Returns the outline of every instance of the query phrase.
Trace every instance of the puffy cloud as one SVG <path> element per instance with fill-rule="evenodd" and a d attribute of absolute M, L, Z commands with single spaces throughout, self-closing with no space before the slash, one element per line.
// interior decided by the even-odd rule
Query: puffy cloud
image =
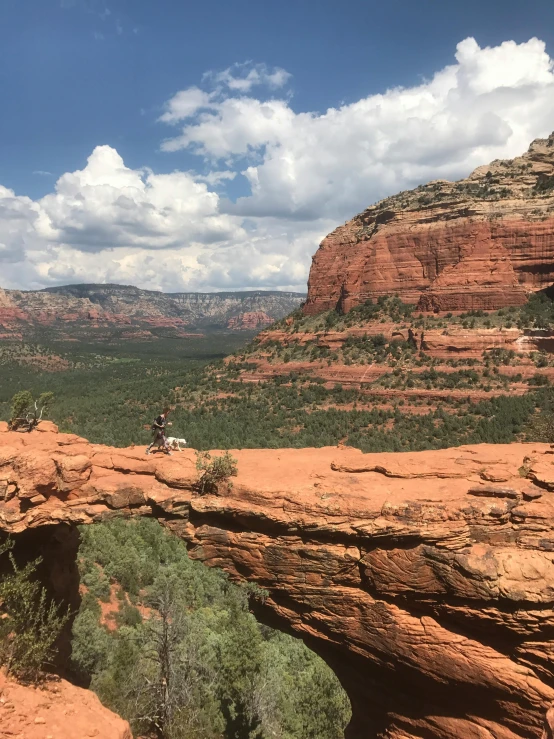
<path fill-rule="evenodd" d="M 203 90 L 196 86 L 192 86 L 175 94 L 165 105 L 165 111 L 159 119 L 163 123 L 174 124 L 189 119 L 203 109 L 216 109 L 225 101 L 227 93 L 246 93 L 256 86 L 262 86 L 274 90 L 283 87 L 291 77 L 290 73 L 281 68 L 277 67 L 270 70 L 265 64 L 253 64 L 249 62 L 235 64 L 220 72 L 208 71 L 203 76 L 203 81 L 216 89 L 209 91 Z"/>
<path fill-rule="evenodd" d="M 39 206 L 29 198 L 16 196 L 14 192 L 0 185 L 0 261 L 3 269 L 7 269 L 6 263 L 19 263 L 25 259 L 27 247 L 34 242 L 35 234 L 35 225 L 39 217 L 40 211 Z"/>
<path fill-rule="evenodd" d="M 544 43 L 536 38 L 520 45 L 513 41 L 507 41 L 498 46 L 481 49 L 475 39 L 470 37 L 458 44 L 456 58 L 459 64 L 459 77 L 461 85 L 465 85 L 476 94 L 490 93 L 500 88 L 520 88 L 530 85 L 551 85 L 553 66 L 546 52 Z"/>
<path fill-rule="evenodd" d="M 320 239 L 338 224 L 383 196 L 434 178 L 460 178 L 482 163 L 522 153 L 534 137 L 548 135 L 554 126 L 554 65 L 542 42 L 536 39 L 520 45 L 512 41 L 482 49 L 473 38 L 458 43 L 455 62 L 412 88 L 397 88 L 319 113 L 296 111 L 290 99 L 274 97 L 290 78 L 284 70 L 257 65 L 237 65 L 205 77 L 202 87 L 188 87 L 167 101 L 160 122 L 179 128 L 161 147 L 168 153 L 185 149 L 201 157 L 203 175 L 192 171 L 157 174 L 148 169 L 128 169 L 116 149 L 98 145 L 82 170 L 63 174 L 52 192 L 36 202 L 0 187 L 0 283 L 5 287 L 39 287 L 67 282 L 123 282 L 162 290 L 189 290 L 255 288 L 304 289 L 310 261 Z M 231 196 L 247 184 L 250 192 L 233 202 Z"/>
<path fill-rule="evenodd" d="M 225 181 L 229 181 L 235 179 L 238 173 L 230 170 L 225 170 L 221 171 L 212 171 L 204 175 L 196 174 L 196 181 L 204 182 L 210 185 L 215 186 L 222 185 Z"/>
<path fill-rule="evenodd" d="M 213 97 L 212 93 L 206 92 L 195 86 L 176 93 L 165 105 L 166 112 L 160 117 L 160 121 L 168 123 L 175 123 L 191 117 L 201 109 L 209 106 Z"/>
<path fill-rule="evenodd" d="M 219 198 L 198 175 L 182 172 L 160 175 L 147 170 L 133 170 L 127 167 L 115 149 L 101 145 L 92 152 L 84 169 L 62 175 L 57 182 L 54 192 L 35 202 L 0 186 L 0 240 L 1 286 L 33 288 L 73 282 L 114 282 L 138 284 L 152 289 L 177 290 L 231 289 L 240 287 L 302 289 L 306 278 L 305 266 L 315 243 L 324 235 L 324 231 L 300 237 L 293 224 L 257 224 L 238 217 L 219 213 Z M 203 179 L 212 184 L 219 184 L 233 178 L 235 172 L 210 172 Z"/>
<path fill-rule="evenodd" d="M 196 122 L 185 127 L 180 136 L 162 142 L 162 149 L 169 152 L 190 147 L 198 154 L 210 159 L 225 159 L 250 154 L 270 144 L 279 145 L 283 139 L 293 135 L 294 124 L 297 117 L 285 101 L 277 100 L 262 101 L 250 98 L 234 98 L 230 97 L 214 105 L 212 110 L 200 113 Z"/>
<path fill-rule="evenodd" d="M 57 181 L 55 193 L 45 196 L 40 202 L 42 216 L 37 225 L 38 234 L 50 242 L 63 243 L 84 251 L 98 251 L 109 248 L 126 246 L 151 249 L 183 247 L 196 243 L 222 242 L 240 235 L 241 229 L 234 219 L 219 212 L 217 194 L 208 190 L 207 184 L 196 181 L 190 173 L 180 172 L 159 175 L 147 170 L 134 170 L 127 168 L 117 151 L 108 146 L 99 146 L 93 152 L 83 170 L 65 174 Z"/>
<path fill-rule="evenodd" d="M 214 160 L 240 161 L 249 156 L 254 160 L 244 169 L 252 194 L 239 200 L 233 212 L 251 216 L 283 215 L 288 217 L 316 219 L 326 214 L 341 220 L 387 194 L 437 177 L 460 178 L 477 166 L 494 158 L 513 156 L 522 152 L 534 137 L 552 132 L 554 117 L 554 69 L 543 42 L 536 39 L 520 44 L 510 41 L 493 48 L 482 48 L 470 37 L 457 45 L 456 62 L 435 74 L 433 78 L 411 88 L 396 88 L 320 114 L 295 112 L 288 101 L 229 97 L 217 100 L 181 129 L 180 134 L 163 142 L 165 151 L 188 149 Z"/>

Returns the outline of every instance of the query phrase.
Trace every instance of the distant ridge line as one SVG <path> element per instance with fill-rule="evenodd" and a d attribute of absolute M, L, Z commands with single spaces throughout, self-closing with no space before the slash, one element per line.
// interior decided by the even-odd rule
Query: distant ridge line
<path fill-rule="evenodd" d="M 79 283 L 73 284 L 48 287 L 37 290 L 21 290 L 18 292 L 29 293 L 42 292 L 59 293 L 83 290 L 100 290 L 112 288 L 137 291 L 148 294 L 157 295 L 164 295 L 169 297 L 180 296 L 200 296 L 213 297 L 215 296 L 228 298 L 238 296 L 246 297 L 269 296 L 269 295 L 282 296 L 307 297 L 307 292 L 301 292 L 278 290 L 239 290 L 217 291 L 208 292 L 206 291 L 186 291 L 166 292 L 159 290 L 151 290 L 138 287 L 134 285 L 127 285 L 116 283 Z"/>

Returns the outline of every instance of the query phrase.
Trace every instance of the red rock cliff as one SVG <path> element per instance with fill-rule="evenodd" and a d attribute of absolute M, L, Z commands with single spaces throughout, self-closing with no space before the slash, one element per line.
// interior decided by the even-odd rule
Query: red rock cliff
<path fill-rule="evenodd" d="M 468 179 L 454 183 L 438 181 L 381 201 L 336 230 L 324 239 L 313 259 L 304 311 L 311 314 L 338 307 L 345 311 L 367 300 L 396 293 L 406 302 L 418 303 L 421 310 L 441 310 L 496 309 L 525 302 L 529 292 L 546 288 L 554 282 L 554 137 L 553 133 L 548 139 L 534 141 L 526 154 L 513 160 L 493 162 L 476 170 Z"/>
<path fill-rule="evenodd" d="M 259 618 L 298 635 L 327 660 L 350 695 L 354 714 L 346 735 L 352 739 L 539 739 L 554 692 L 554 453 L 545 444 L 484 445 L 421 453 L 365 455 L 353 449 L 247 450 L 237 452 L 239 475 L 232 489 L 201 497 L 195 491 L 194 453 L 190 450 L 169 458 L 145 458 L 143 449 L 114 449 L 91 444 L 78 437 L 56 433 L 48 423 L 42 433 L 16 434 L 0 431 L 0 529 L 24 537 L 117 515 L 152 515 L 187 542 L 192 556 L 211 566 L 224 567 L 234 578 L 255 581 L 269 592 Z"/>

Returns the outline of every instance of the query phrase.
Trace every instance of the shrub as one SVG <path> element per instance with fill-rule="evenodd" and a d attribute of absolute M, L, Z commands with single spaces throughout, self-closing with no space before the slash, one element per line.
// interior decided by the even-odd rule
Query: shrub
<path fill-rule="evenodd" d="M 545 386 L 549 384 L 549 381 L 547 377 L 536 372 L 532 377 L 527 380 L 527 384 L 534 386 Z"/>
<path fill-rule="evenodd" d="M 65 624 L 69 618 L 69 610 L 62 614 L 56 604 L 49 600 L 45 590 L 36 580 L 36 569 L 42 560 L 38 559 L 21 568 L 17 566 L 12 554 L 9 555 L 13 573 L 4 577 L 0 583 L 0 609 L 2 616 L 0 623 L 0 663 L 6 668 L 7 672 L 16 675 L 21 679 L 37 682 L 43 668 L 50 663 L 56 651 L 55 644 Z M 0 555 L 7 553 L 13 544 L 6 542 L 0 549 Z"/>
<path fill-rule="evenodd" d="M 37 426 L 48 407 L 52 402 L 54 397 L 52 392 L 42 393 L 35 401 L 32 394 L 29 390 L 23 390 L 16 393 L 13 397 L 11 403 L 11 415 L 9 423 L 10 430 L 16 430 L 20 428 L 25 428 L 30 431 Z"/>
<path fill-rule="evenodd" d="M 22 390 L 14 395 L 11 402 L 11 416 L 10 423 L 13 424 L 16 419 L 25 415 L 33 403 L 33 398 L 31 392 L 27 390 L 26 391 Z"/>
<path fill-rule="evenodd" d="M 228 450 L 224 454 L 214 458 L 209 452 L 197 452 L 196 469 L 201 473 L 197 485 L 197 489 L 202 493 L 216 491 L 219 483 L 226 482 L 230 485 L 229 477 L 238 475 L 237 460 L 230 455 Z"/>

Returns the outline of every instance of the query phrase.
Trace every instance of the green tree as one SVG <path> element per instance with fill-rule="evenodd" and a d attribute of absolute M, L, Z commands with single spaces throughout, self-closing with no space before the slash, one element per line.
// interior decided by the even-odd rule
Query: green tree
<path fill-rule="evenodd" d="M 301 642 L 259 625 L 250 612 L 250 598 L 264 598 L 264 592 L 255 587 L 237 587 L 221 572 L 191 561 L 183 543 L 166 532 L 157 522 L 145 519 L 133 521 L 116 520 L 82 528 L 79 560 L 82 577 L 94 567 L 112 572 L 112 585 L 121 589 L 119 627 L 111 632 L 100 623 L 101 609 L 97 597 L 86 592 L 73 627 L 73 657 L 83 677 L 108 707 L 128 719 L 137 735 L 152 733 L 165 739 L 301 739 L 339 739 L 348 720 L 348 701 L 332 671 Z M 121 587 L 121 579 L 129 583 L 127 569 L 115 567 L 126 551 L 135 570 L 136 595 L 129 595 L 143 616 L 127 604 L 127 594 Z"/>
<path fill-rule="evenodd" d="M 27 428 L 31 430 L 38 425 L 47 409 L 52 404 L 54 397 L 53 392 L 42 392 L 35 401 L 32 394 L 29 390 L 23 390 L 16 393 L 13 397 L 11 403 L 11 415 L 9 425 L 12 430 L 16 430 L 20 428 Z"/>
<path fill-rule="evenodd" d="M 16 393 L 13 397 L 11 403 L 11 413 L 10 424 L 13 425 L 17 419 L 24 418 L 26 414 L 33 404 L 33 398 L 32 393 L 28 390 L 23 390 Z"/>

